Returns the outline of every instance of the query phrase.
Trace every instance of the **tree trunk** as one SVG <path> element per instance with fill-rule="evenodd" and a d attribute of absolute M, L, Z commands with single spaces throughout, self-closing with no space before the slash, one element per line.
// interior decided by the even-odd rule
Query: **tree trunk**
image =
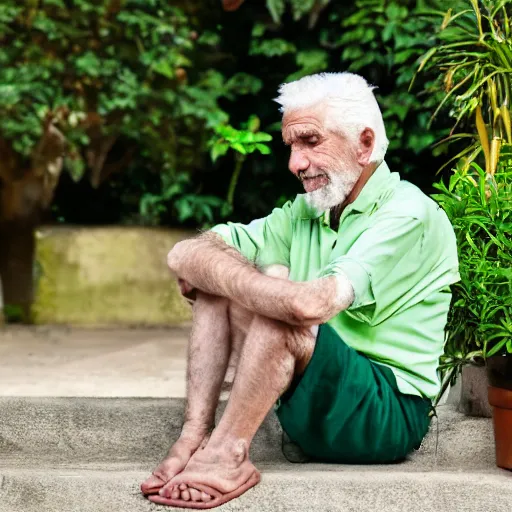
<path fill-rule="evenodd" d="M 58 115 L 48 112 L 43 122 L 43 133 L 31 154 L 29 161 L 20 157 L 13 149 L 10 142 L 0 137 L 0 278 L 3 291 L 4 313 L 8 320 L 29 321 L 31 306 L 34 294 L 33 261 L 35 250 L 35 230 L 41 215 L 50 205 L 63 165 L 66 139 L 57 127 Z"/>
<path fill-rule="evenodd" d="M 33 260 L 35 252 L 35 224 L 27 220 L 22 221 L 13 221 L 0 224 L 0 276 L 3 290 L 4 312 L 8 318 L 12 316 L 12 320 L 30 321 L 30 310 L 34 292 L 33 267 Z"/>

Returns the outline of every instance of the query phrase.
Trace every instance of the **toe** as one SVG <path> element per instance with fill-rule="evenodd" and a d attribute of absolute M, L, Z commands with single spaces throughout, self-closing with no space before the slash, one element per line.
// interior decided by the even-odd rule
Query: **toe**
<path fill-rule="evenodd" d="M 141 491 L 143 492 L 147 492 L 153 489 L 162 487 L 165 483 L 161 478 L 155 475 L 151 475 L 149 478 L 144 481 L 141 485 Z"/>
<path fill-rule="evenodd" d="M 174 485 L 167 484 L 160 489 L 159 494 L 161 496 L 166 498 L 170 498 L 171 497 L 174 490 L 177 490 Z"/>
<path fill-rule="evenodd" d="M 186 484 L 185 483 L 181 483 L 179 486 L 179 489 L 183 491 L 187 490 L 188 488 Z"/>
<path fill-rule="evenodd" d="M 175 488 L 172 492 L 171 495 L 171 499 L 175 500 L 180 499 L 181 494 L 180 490 Z"/>
<path fill-rule="evenodd" d="M 190 496 L 192 501 L 201 501 L 201 492 L 196 489 L 193 488 L 189 488 Z"/>
<path fill-rule="evenodd" d="M 185 501 L 190 501 L 191 497 L 190 492 L 187 488 L 187 490 L 182 490 L 181 493 L 181 499 Z"/>
<path fill-rule="evenodd" d="M 207 502 L 211 500 L 211 496 L 208 494 L 204 492 L 201 492 L 201 501 L 206 502 Z"/>

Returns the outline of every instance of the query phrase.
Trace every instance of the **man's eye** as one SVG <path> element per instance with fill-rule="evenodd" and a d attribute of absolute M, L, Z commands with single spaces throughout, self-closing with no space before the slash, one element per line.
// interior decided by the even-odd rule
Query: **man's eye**
<path fill-rule="evenodd" d="M 307 143 L 310 145 L 316 145 L 319 141 L 318 137 L 314 136 L 315 137 L 310 137 L 307 139 Z"/>

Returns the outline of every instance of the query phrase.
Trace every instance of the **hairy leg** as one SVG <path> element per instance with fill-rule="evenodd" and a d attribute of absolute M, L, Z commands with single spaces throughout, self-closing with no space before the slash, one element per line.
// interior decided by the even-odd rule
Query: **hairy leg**
<path fill-rule="evenodd" d="M 249 460 L 249 448 L 254 435 L 272 406 L 288 387 L 295 373 L 302 374 L 312 356 L 315 343 L 313 331 L 307 328 L 296 328 L 275 320 L 255 316 L 244 344 L 233 387 L 224 415 L 203 450 L 196 452 L 191 458 L 183 472 L 173 479 L 160 491 L 160 495 L 166 498 L 208 502 L 212 497 L 193 487 L 194 483 L 207 485 L 223 493 L 229 493 L 241 486 L 258 472 Z"/>
<path fill-rule="evenodd" d="M 231 353 L 228 368 L 225 379 L 223 390 L 230 391 L 232 386 L 244 343 L 254 316 L 254 314 L 236 303 L 230 302 L 229 307 L 229 316 L 231 339 Z M 283 279 L 287 279 L 289 275 L 289 270 L 286 266 L 275 264 L 262 269 L 262 273 L 271 277 Z"/>
<path fill-rule="evenodd" d="M 228 315 L 229 300 L 198 291 L 193 307 L 193 325 L 188 348 L 187 387 L 187 405 L 184 423 L 180 437 L 171 448 L 168 454 L 151 475 L 141 486 L 142 492 L 146 494 L 154 493 L 184 468 L 192 455 L 205 443 L 214 424 L 216 410 L 231 351 L 230 330 Z"/>

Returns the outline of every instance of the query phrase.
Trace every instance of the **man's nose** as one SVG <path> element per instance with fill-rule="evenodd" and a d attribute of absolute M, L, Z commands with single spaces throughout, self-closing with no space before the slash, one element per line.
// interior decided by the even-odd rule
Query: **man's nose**
<path fill-rule="evenodd" d="M 300 172 L 308 169 L 310 163 L 304 152 L 297 150 L 292 150 L 289 161 L 289 169 L 294 175 L 298 176 Z"/>

